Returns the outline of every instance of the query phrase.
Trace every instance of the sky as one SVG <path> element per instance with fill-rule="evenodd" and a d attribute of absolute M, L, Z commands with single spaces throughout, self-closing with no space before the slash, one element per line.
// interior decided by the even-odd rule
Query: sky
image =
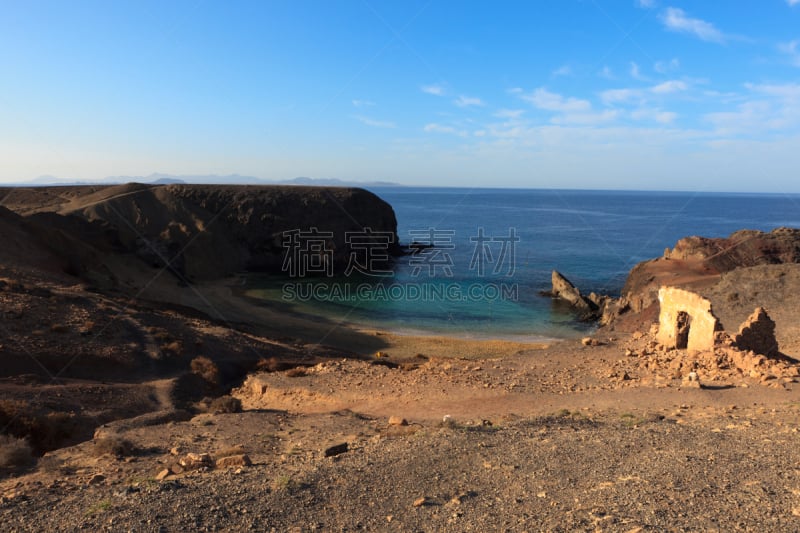
<path fill-rule="evenodd" d="M 235 174 L 280 180 L 302 176 L 443 186 L 778 192 L 800 192 L 800 0 L 720 1 L 638 0 L 545 0 L 478 2 L 441 0 L 239 1 L 0 1 L 0 182 L 26 181 L 45 175 L 87 181 L 112 176 Z"/>

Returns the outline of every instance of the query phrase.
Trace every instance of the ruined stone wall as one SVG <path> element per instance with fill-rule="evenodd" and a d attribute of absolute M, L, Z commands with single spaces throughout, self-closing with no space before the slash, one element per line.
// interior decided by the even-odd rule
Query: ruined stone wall
<path fill-rule="evenodd" d="M 715 333 L 719 327 L 718 319 L 712 313 L 710 301 L 692 292 L 672 287 L 661 287 L 658 294 L 660 305 L 659 328 L 657 339 L 661 345 L 672 348 L 676 347 L 679 334 L 679 315 L 684 312 L 690 317 L 687 350 L 704 351 L 714 349 Z"/>

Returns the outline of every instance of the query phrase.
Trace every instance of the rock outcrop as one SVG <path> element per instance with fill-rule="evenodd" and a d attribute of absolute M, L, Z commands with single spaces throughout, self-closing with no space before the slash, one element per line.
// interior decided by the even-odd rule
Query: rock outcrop
<path fill-rule="evenodd" d="M 240 271 L 283 273 L 299 263 L 306 267 L 300 274 L 320 275 L 343 272 L 355 255 L 368 268 L 399 253 L 395 215 L 390 205 L 368 191 L 352 188 L 259 186 L 154 185 L 129 184 L 102 187 L 86 186 L 5 189 L 1 204 L 25 216 L 26 220 L 43 227 L 55 228 L 101 252 L 130 254 L 154 268 L 168 267 L 181 281 L 216 279 Z M 374 252 L 370 258 L 363 257 L 367 247 Z"/>
<path fill-rule="evenodd" d="M 753 230 L 740 230 L 725 238 L 709 238 L 694 236 L 679 240 L 673 249 L 666 249 L 663 257 L 639 263 L 631 271 L 621 292 L 620 298 L 606 305 L 601 323 L 608 324 L 615 322 L 618 316 L 627 312 L 639 313 L 658 302 L 658 290 L 663 286 L 683 287 L 701 293 L 712 288 L 726 273 L 748 268 L 771 265 L 800 263 L 800 229 L 778 228 L 769 233 Z"/>
<path fill-rule="evenodd" d="M 685 238 L 678 241 L 673 249 L 665 251 L 665 258 L 676 260 L 701 260 L 708 266 L 719 272 L 725 272 L 742 267 L 749 267 L 765 264 L 800 263 L 800 229 L 781 227 L 767 233 L 755 230 L 742 230 L 735 232 L 726 238 L 707 238 L 695 236 Z"/>
<path fill-rule="evenodd" d="M 583 296 L 580 292 L 567 278 L 557 271 L 554 270 L 551 276 L 552 288 L 549 294 L 552 298 L 562 299 L 567 302 L 575 309 L 582 320 L 594 320 L 598 318 L 602 312 L 601 307 L 605 301 L 603 297 L 598 296 L 592 293 L 593 298 Z"/>

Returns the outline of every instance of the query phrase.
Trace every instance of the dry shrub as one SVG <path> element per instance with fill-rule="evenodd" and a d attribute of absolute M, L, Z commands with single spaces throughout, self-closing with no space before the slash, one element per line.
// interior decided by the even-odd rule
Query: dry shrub
<path fill-rule="evenodd" d="M 213 385 L 218 385 L 220 380 L 220 374 L 219 369 L 215 363 L 207 357 L 203 356 L 199 356 L 190 361 L 190 366 L 191 372 L 203 378 L 207 382 Z"/>
<path fill-rule="evenodd" d="M 301 367 L 297 367 L 295 368 L 290 369 L 286 372 L 286 376 L 294 378 L 295 377 L 302 377 L 307 375 L 307 373 L 305 369 Z"/>
<path fill-rule="evenodd" d="M 208 409 L 210 413 L 217 414 L 242 412 L 242 404 L 240 399 L 227 395 L 213 399 L 210 404 Z"/>
<path fill-rule="evenodd" d="M 94 453 L 99 456 L 106 455 L 112 455 L 118 457 L 125 457 L 135 455 L 136 449 L 132 442 L 119 436 L 113 435 L 115 436 L 107 436 L 98 438 L 94 440 Z"/>
<path fill-rule="evenodd" d="M 26 440 L 7 435 L 0 435 L 0 470 L 19 470 L 31 465 L 34 461 L 32 450 L 30 446 Z"/>
<path fill-rule="evenodd" d="M 59 447 L 76 432 L 77 426 L 74 417 L 70 413 L 49 411 L 38 409 L 28 402 L 19 400 L 0 400 L 0 426 L 9 434 L 18 438 L 26 438 L 37 455 Z"/>
<path fill-rule="evenodd" d="M 286 368 L 286 364 L 282 362 L 277 358 L 273 356 L 268 359 L 261 358 L 256 365 L 256 369 L 259 371 L 274 372 L 282 370 Z"/>
<path fill-rule="evenodd" d="M 160 348 L 162 352 L 168 352 L 174 355 L 182 355 L 183 351 L 183 344 L 179 341 L 173 341 L 162 345 Z"/>
<path fill-rule="evenodd" d="M 62 324 L 54 324 L 50 326 L 50 331 L 56 333 L 65 333 L 69 331 L 69 329 L 66 325 Z"/>

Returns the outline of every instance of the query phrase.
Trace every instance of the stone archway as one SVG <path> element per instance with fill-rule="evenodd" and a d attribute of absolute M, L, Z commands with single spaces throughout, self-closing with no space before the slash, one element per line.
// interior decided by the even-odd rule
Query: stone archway
<path fill-rule="evenodd" d="M 671 287 L 661 287 L 659 294 L 660 311 L 659 320 L 658 342 L 666 347 L 699 351 L 714 350 L 715 333 L 720 327 L 718 319 L 713 315 L 710 301 L 693 292 Z"/>
<path fill-rule="evenodd" d="M 675 347 L 678 349 L 688 349 L 688 344 L 689 336 L 691 329 L 691 315 L 684 311 L 678 311 L 676 318 L 676 326 Z"/>

